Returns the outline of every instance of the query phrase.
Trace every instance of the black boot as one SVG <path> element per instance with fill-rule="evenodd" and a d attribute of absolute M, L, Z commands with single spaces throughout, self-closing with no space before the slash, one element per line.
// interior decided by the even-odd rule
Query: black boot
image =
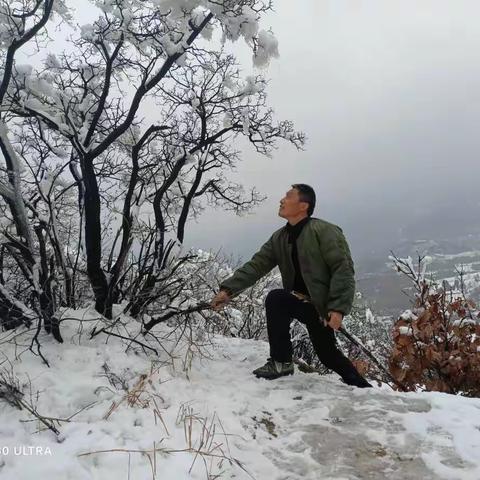
<path fill-rule="evenodd" d="M 264 378 L 270 380 L 278 378 L 282 376 L 291 375 L 294 373 L 294 366 L 293 362 L 278 362 L 268 357 L 267 363 L 263 366 L 258 368 L 252 372 L 257 378 Z"/>
<path fill-rule="evenodd" d="M 342 381 L 347 384 L 355 386 L 359 388 L 373 388 L 373 386 L 363 377 L 357 372 L 356 371 L 354 372 L 350 372 L 342 377 Z"/>

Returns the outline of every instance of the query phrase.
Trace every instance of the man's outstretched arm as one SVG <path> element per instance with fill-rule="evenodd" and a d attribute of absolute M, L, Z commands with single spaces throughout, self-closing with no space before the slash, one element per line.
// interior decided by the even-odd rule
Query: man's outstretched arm
<path fill-rule="evenodd" d="M 272 236 L 269 239 L 251 259 L 235 271 L 233 275 L 225 280 L 220 285 L 220 291 L 215 297 L 211 303 L 214 308 L 222 305 L 227 302 L 230 298 L 234 297 L 253 285 L 259 280 L 273 269 L 278 264 L 273 250 Z"/>

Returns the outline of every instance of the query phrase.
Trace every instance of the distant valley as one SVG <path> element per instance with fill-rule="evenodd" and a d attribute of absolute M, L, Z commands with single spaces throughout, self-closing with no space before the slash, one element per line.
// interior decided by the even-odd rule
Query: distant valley
<path fill-rule="evenodd" d="M 453 239 L 427 240 L 414 240 L 402 239 L 392 250 L 397 257 L 404 258 L 411 256 L 415 265 L 419 254 L 431 256 L 432 260 L 427 267 L 427 275 L 431 273 L 437 281 L 447 278 L 452 284 L 458 275 L 458 271 L 464 271 L 464 278 L 468 283 L 470 296 L 477 302 L 480 298 L 480 234 L 471 234 Z M 357 259 L 355 263 L 356 271 L 357 289 L 371 305 L 375 314 L 396 316 L 406 309 L 410 308 L 412 295 L 411 284 L 405 276 L 396 272 L 392 267 L 392 263 L 389 259 L 390 252 L 386 251 L 383 254 Z"/>

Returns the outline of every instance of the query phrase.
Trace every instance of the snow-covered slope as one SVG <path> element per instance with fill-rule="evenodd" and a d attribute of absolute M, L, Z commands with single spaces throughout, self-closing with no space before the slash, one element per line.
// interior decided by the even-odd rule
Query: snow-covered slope
<path fill-rule="evenodd" d="M 392 392 L 386 388 L 358 389 L 344 385 L 335 377 L 301 373 L 269 382 L 252 377 L 251 370 L 265 361 L 269 346 L 262 342 L 216 337 L 209 348 L 210 358 L 194 356 L 187 374 L 181 367 L 190 363 L 190 353 L 180 343 L 172 360 L 162 351 L 160 358 L 128 351 L 120 339 L 98 336 L 88 341 L 89 326 L 79 331 L 77 322 L 63 322 L 64 345 L 55 344 L 49 337 L 42 338 L 43 352 L 52 365 L 48 368 L 27 351 L 15 361 L 15 348 L 3 343 L 2 350 L 11 363 L 4 361 L 1 367 L 14 372 L 27 394 L 24 399 L 33 402 L 41 415 L 63 419 L 76 415 L 56 427 L 62 432 L 59 440 L 28 414 L 0 401 L 0 479 L 21 480 L 47 478 L 51 480 L 124 479 L 155 479 L 169 480 L 217 478 L 216 474 L 223 472 L 222 478 L 270 480 L 369 479 L 479 479 L 480 474 L 480 400 L 435 393 L 404 394 Z M 74 315 L 93 318 L 93 314 L 85 311 Z M 17 346 L 17 354 L 25 349 Z M 137 328 L 133 322 L 128 328 Z"/>

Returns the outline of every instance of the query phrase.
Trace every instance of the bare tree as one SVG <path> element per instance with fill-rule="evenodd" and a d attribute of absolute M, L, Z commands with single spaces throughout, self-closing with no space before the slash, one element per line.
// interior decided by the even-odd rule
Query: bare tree
<path fill-rule="evenodd" d="M 57 305 L 76 306 L 79 277 L 87 273 L 97 311 L 111 319 L 113 303 L 126 300 L 128 312 L 136 317 L 168 290 L 169 299 L 179 286 L 173 275 L 191 256 L 179 254 L 178 249 L 186 237 L 188 219 L 199 215 L 207 205 L 220 206 L 240 214 L 257 205 L 263 198 L 254 188 L 248 193 L 228 179 L 241 157 L 236 141 L 243 135 L 260 154 L 270 155 L 280 138 L 301 149 L 305 137 L 288 121 L 276 122 L 266 102 L 266 82 L 260 75 L 243 78 L 234 56 L 206 47 L 209 35 L 217 27 L 228 40 L 243 37 L 253 49 L 255 61 L 260 64 L 276 53 L 276 43 L 271 33 L 259 29 L 260 16 L 271 8 L 271 2 L 259 0 L 167 2 L 116 0 L 99 4 L 99 19 L 71 34 L 68 52 L 46 55 L 42 70 L 16 64 L 12 55 L 2 88 L 2 116 L 10 121 L 0 132 L 6 164 L 5 173 L 10 183 L 0 180 L 3 208 L 16 227 L 15 235 L 5 226 L 1 251 L 16 259 L 16 264 L 39 294 L 39 307 L 51 324 Z M 37 18 L 38 32 L 53 11 L 67 15 L 60 1 L 31 2 L 34 7 L 31 14 L 26 1 L 18 3 L 25 22 Z M 5 15 L 11 20 L 15 16 L 10 8 Z M 155 121 L 148 121 L 154 108 Z"/>
<path fill-rule="evenodd" d="M 57 339 L 62 341 L 53 318 L 53 300 L 48 280 L 50 274 L 45 242 L 43 224 L 31 202 L 26 198 L 22 181 L 23 166 L 19 154 L 9 136 L 9 125 L 14 121 L 10 101 L 10 92 L 15 82 L 15 76 L 18 72 L 14 63 L 19 50 L 30 41 L 37 42 L 45 33 L 45 25 L 53 14 L 67 15 L 63 2 L 51 0 L 22 1 L 0 1 L 0 40 L 4 53 L 1 60 L 0 108 L 0 147 L 4 163 L 1 167 L 0 192 L 3 202 L 0 207 L 3 211 L 7 225 L 11 222 L 15 230 L 3 229 L 2 264 L 6 253 L 14 260 L 30 289 L 30 308 L 13 296 L 2 280 L 0 287 L 0 295 L 2 322 L 7 328 L 14 326 L 21 322 L 29 325 L 33 317 L 42 318 L 48 331 L 52 330 Z"/>

